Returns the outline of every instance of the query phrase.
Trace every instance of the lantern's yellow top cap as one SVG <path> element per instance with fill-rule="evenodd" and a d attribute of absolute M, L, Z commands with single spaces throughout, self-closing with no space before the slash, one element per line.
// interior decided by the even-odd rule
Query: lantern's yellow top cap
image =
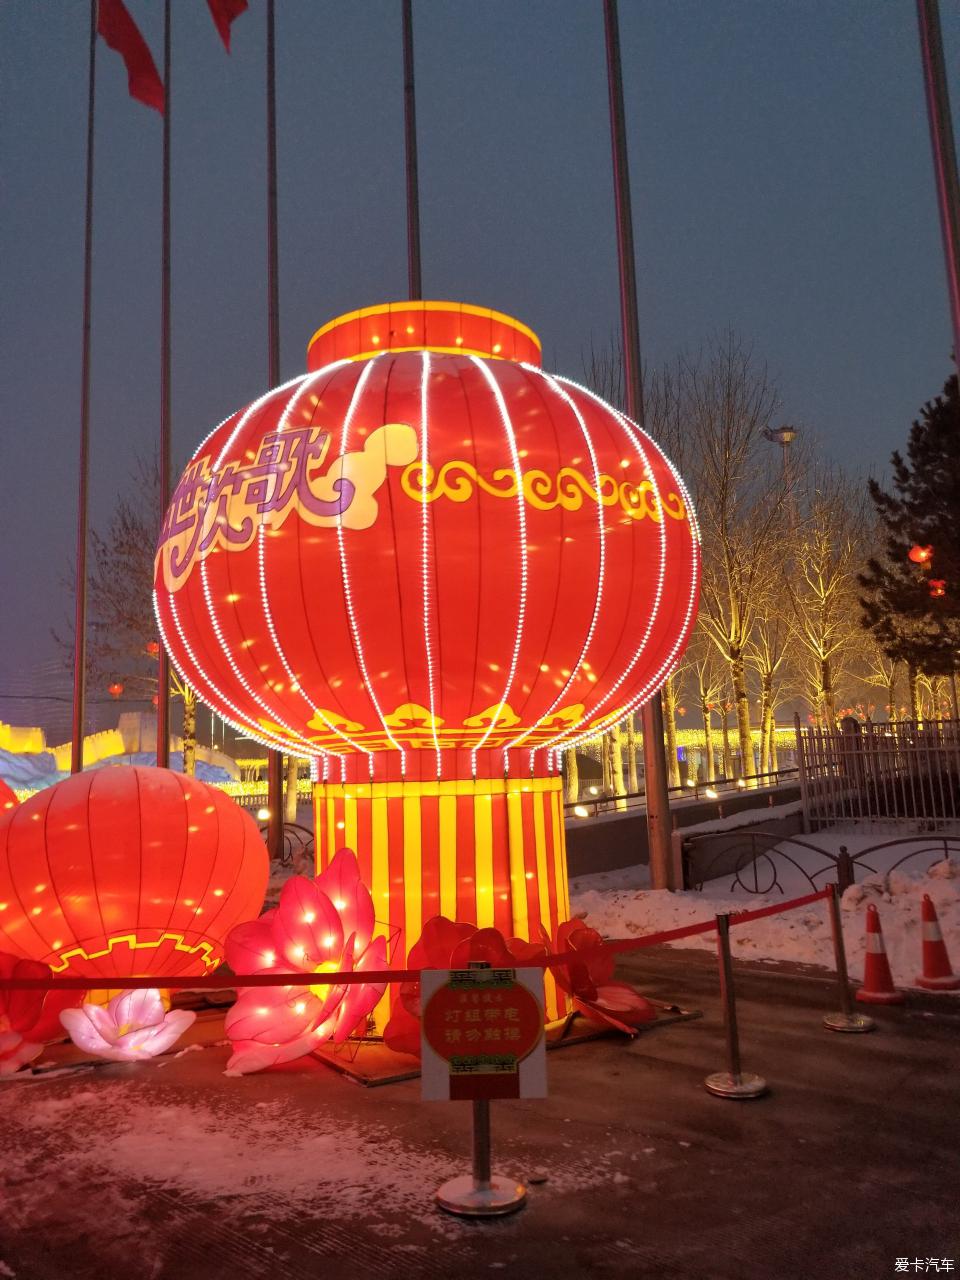
<path fill-rule="evenodd" d="M 390 351 L 395 352 L 427 350 L 444 354 L 464 354 L 541 365 L 541 345 L 535 333 L 519 321 L 503 313 L 469 304 L 445 301 L 405 301 L 378 305 L 350 312 L 331 320 L 314 334 L 307 347 L 307 368 L 312 371 L 338 360 L 362 360 Z"/>

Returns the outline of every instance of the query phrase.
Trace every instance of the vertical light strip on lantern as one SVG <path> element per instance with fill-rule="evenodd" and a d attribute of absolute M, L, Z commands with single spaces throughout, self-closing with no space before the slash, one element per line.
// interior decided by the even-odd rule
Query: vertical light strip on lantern
<path fill-rule="evenodd" d="M 502 713 L 512 687 L 521 648 L 525 617 L 527 588 L 527 532 L 523 475 L 511 418 L 500 388 L 487 363 L 476 356 L 469 356 L 471 361 L 481 372 L 493 395 L 508 444 L 516 481 L 520 560 L 519 581 L 519 598 L 516 635 L 506 684 L 496 713 L 486 731 L 473 749 L 474 771 L 476 775 L 476 755 L 488 740 Z"/>
<path fill-rule="evenodd" d="M 356 615 L 353 604 L 346 554 L 343 525 L 343 514 L 341 510 L 336 521 L 336 533 L 343 584 L 344 599 L 359 670 L 368 695 L 381 722 L 384 732 L 392 747 L 400 752 L 402 772 L 404 769 L 404 752 L 391 733 L 376 695 L 366 664 Z M 368 379 L 372 373 L 379 357 L 375 357 L 365 365 L 356 384 L 341 430 L 339 455 L 342 475 L 343 462 L 347 449 L 350 428 Z M 369 758 L 371 779 L 374 772 L 374 760 L 371 752 Z"/>
<path fill-rule="evenodd" d="M 276 630 L 269 602 L 266 579 L 265 554 L 265 527 L 262 522 L 257 531 L 258 554 L 258 576 L 264 615 L 270 637 L 282 665 L 289 679 L 291 689 L 299 694 L 306 703 L 312 714 L 317 714 L 331 732 L 341 738 L 354 751 L 362 750 L 358 744 L 331 722 L 303 688 L 299 677 L 292 670 Z M 311 392 L 321 378 L 330 374 L 347 362 L 338 361 L 324 367 L 306 378 L 285 406 L 277 427 L 277 436 L 282 436 L 288 425 L 301 395 Z M 339 753 L 333 752 L 336 757 L 340 759 Z M 282 476 L 276 482 L 282 484 Z"/>
<path fill-rule="evenodd" d="M 577 659 L 559 692 L 548 707 L 533 724 L 511 742 L 508 749 L 520 745 L 555 711 L 576 681 L 594 635 L 603 599 L 605 575 L 605 543 L 604 511 L 601 499 L 601 475 L 593 442 L 583 417 L 573 400 L 555 379 L 524 363 L 523 368 L 544 377 L 547 385 L 559 395 L 569 407 L 576 419 L 590 455 L 597 495 L 598 549 L 597 590 L 590 624 Z M 531 768 L 533 764 L 533 751 L 530 755 Z"/>
<path fill-rule="evenodd" d="M 213 699 L 203 698 L 204 701 L 214 701 L 218 703 L 217 710 L 221 717 L 242 733 L 248 734 L 269 746 L 282 750 L 286 749 L 284 742 L 265 733 L 257 720 L 238 708 L 213 682 L 199 662 L 187 638 L 178 613 L 174 595 L 170 595 L 168 602 L 179 642 L 178 646 L 172 645 L 168 634 L 165 629 L 155 589 L 153 595 L 154 611 L 162 642 L 169 653 L 178 653 L 177 659 L 171 658 L 183 679 L 202 696 L 201 687 L 204 686 L 215 695 Z M 222 711 L 224 706 L 230 709 L 237 718 L 233 718 Z M 183 661 L 184 653 L 192 668 L 192 672 Z"/>
<path fill-rule="evenodd" d="M 428 405 L 428 393 L 430 369 L 430 354 L 425 350 L 422 355 L 422 368 L 420 388 L 421 448 L 421 505 L 423 612 L 424 645 L 427 665 L 430 724 L 436 755 L 437 778 L 442 776 L 442 759 L 436 724 L 436 694 L 431 626 L 429 557 L 430 531 L 429 505 L 427 499 L 427 477 L 429 464 Z"/>

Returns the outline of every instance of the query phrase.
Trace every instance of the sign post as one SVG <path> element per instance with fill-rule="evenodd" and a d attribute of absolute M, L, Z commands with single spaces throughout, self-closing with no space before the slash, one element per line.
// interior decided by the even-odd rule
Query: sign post
<path fill-rule="evenodd" d="M 491 1174 L 490 1103 L 492 1099 L 546 1096 L 543 970 L 538 968 L 505 969 L 473 964 L 469 969 L 424 971 L 421 976 L 422 1024 L 422 1096 L 424 1100 L 470 1100 L 473 1105 L 473 1174 L 456 1177 L 443 1184 L 436 1193 L 441 1209 L 463 1216 L 497 1216 L 517 1211 L 526 1201 L 526 1188 L 515 1180 Z"/>

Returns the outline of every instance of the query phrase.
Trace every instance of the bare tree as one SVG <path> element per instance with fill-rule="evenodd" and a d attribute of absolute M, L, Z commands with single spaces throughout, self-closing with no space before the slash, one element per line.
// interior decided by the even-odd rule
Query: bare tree
<path fill-rule="evenodd" d="M 703 572 L 699 623 L 728 668 L 733 697 L 743 773 L 752 773 L 753 752 L 746 666 L 765 588 L 774 578 L 782 548 L 780 542 L 786 498 L 792 481 L 773 461 L 764 433 L 778 411 L 779 399 L 766 370 L 742 341 L 731 333 L 695 358 L 682 358 L 678 368 L 675 416 L 688 462 L 684 475 L 691 487 L 703 537 Z"/>
<path fill-rule="evenodd" d="M 786 579 L 791 629 L 800 655 L 807 697 L 815 714 L 828 726 L 836 722 L 837 687 L 846 661 L 862 644 L 857 575 L 863 561 L 868 522 L 865 493 L 861 483 L 853 483 L 837 469 L 814 469 L 801 496 L 803 510 L 792 541 L 791 571 Z"/>
<path fill-rule="evenodd" d="M 776 768 L 775 723 L 776 708 L 784 701 L 784 687 L 790 667 L 790 630 L 782 609 L 777 607 L 780 595 L 768 589 L 766 607 L 762 608 L 747 647 L 747 664 L 757 675 L 760 692 L 760 732 L 759 773 L 771 772 Z"/>

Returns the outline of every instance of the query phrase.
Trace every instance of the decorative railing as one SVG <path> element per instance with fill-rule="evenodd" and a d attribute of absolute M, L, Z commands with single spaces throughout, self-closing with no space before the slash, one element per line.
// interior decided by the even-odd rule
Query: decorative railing
<path fill-rule="evenodd" d="M 836 854 L 807 839 L 770 831 L 752 830 L 748 831 L 711 832 L 685 837 L 681 843 L 685 886 L 699 890 L 708 882 L 731 877 L 729 891 L 760 895 L 786 892 L 780 880 L 780 871 L 788 867 L 812 890 L 822 888 L 825 880 L 834 879 L 841 893 L 855 882 L 858 870 L 874 875 L 880 874 L 875 854 L 901 847 L 908 851 L 883 869 L 884 884 L 888 889 L 890 875 L 906 862 L 930 855 L 928 867 L 960 853 L 960 837 L 927 834 L 883 841 L 852 853 L 842 844 Z M 810 852 L 822 859 L 822 865 L 810 870 Z"/>

